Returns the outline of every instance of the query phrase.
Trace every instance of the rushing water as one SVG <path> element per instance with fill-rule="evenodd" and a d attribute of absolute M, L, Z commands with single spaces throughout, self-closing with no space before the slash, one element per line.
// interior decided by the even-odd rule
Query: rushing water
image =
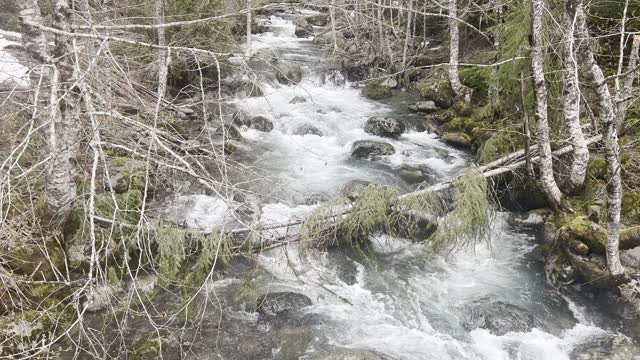
<path fill-rule="evenodd" d="M 427 245 L 381 235 L 373 239 L 374 256 L 364 257 L 339 250 L 310 255 L 293 246 L 272 250 L 261 255 L 258 263 L 272 275 L 260 284 L 262 289 L 294 291 L 307 296 L 314 302 L 303 311 L 316 320 L 308 326 L 316 337 L 307 350 L 310 354 L 321 344 L 368 350 L 392 359 L 551 359 L 592 358 L 584 349 L 612 347 L 610 339 L 636 340 L 625 321 L 599 312 L 594 302 L 562 294 L 546 285 L 535 234 L 514 228 L 507 223 L 508 214 L 498 213 L 493 224 L 491 245 L 482 244 L 469 251 L 443 255 L 433 254 Z M 262 222 L 279 222 L 302 217 L 315 207 L 304 203 L 308 198 L 319 194 L 328 198 L 336 196 L 343 185 L 351 180 L 365 180 L 398 186 L 407 192 L 412 188 L 398 177 L 399 168 L 417 168 L 429 173 L 433 181 L 447 179 L 470 164 L 466 155 L 443 144 L 431 133 L 410 131 L 397 140 L 384 139 L 396 147 L 396 153 L 377 161 L 354 160 L 349 157 L 353 141 L 377 138 L 364 132 L 363 123 L 371 115 L 409 116 L 395 103 L 384 104 L 365 99 L 358 88 L 321 83 L 320 73 L 326 69 L 327 55 L 313 46 L 310 39 L 295 38 L 291 13 L 269 18 L 271 31 L 254 37 L 250 53 L 267 50 L 276 52 L 281 60 L 301 63 L 305 79 L 298 85 L 285 86 L 265 79 L 260 84 L 265 97 L 237 99 L 237 106 L 253 116 L 266 116 L 274 122 L 275 129 L 268 133 L 246 128 L 242 133 L 250 148 L 249 163 L 259 169 L 266 181 L 253 183 L 249 189 L 263 194 Z M 498 319 L 514 315 L 536 320 L 529 329 L 498 334 L 476 326 L 468 317 L 479 312 Z M 219 200 L 198 196 L 192 198 L 190 216 L 193 224 L 212 224 L 224 217 L 227 206 Z M 322 131 L 323 135 L 293 135 L 294 130 L 302 124 L 310 124 Z M 308 98 L 306 103 L 289 104 L 296 95 Z M 622 358 L 634 358 L 630 352 Z"/>

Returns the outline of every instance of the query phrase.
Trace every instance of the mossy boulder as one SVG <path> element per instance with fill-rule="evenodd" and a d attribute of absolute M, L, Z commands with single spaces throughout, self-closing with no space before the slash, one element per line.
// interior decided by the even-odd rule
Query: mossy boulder
<path fill-rule="evenodd" d="M 432 114 L 427 115 L 425 118 L 426 120 L 434 123 L 438 125 L 443 125 L 454 119 L 456 116 L 454 112 L 450 109 L 446 109 L 448 110 L 442 110 Z"/>
<path fill-rule="evenodd" d="M 622 208 L 621 213 L 623 216 L 630 217 L 637 219 L 640 214 L 640 192 L 627 192 L 623 194 L 622 201 Z"/>
<path fill-rule="evenodd" d="M 360 140 L 362 141 L 357 141 L 352 145 L 351 156 L 355 158 L 374 158 L 380 156 L 391 155 L 395 153 L 395 148 L 391 144 L 384 142 L 378 141 Z"/>
<path fill-rule="evenodd" d="M 448 132 L 441 135 L 441 140 L 445 143 L 455 148 L 464 149 L 470 149 L 472 145 L 472 141 L 471 137 L 464 133 L 452 133 Z"/>
<path fill-rule="evenodd" d="M 458 116 L 469 117 L 473 114 L 473 107 L 468 103 L 464 101 L 457 101 L 453 104 L 452 108 L 454 111 Z"/>
<path fill-rule="evenodd" d="M 364 129 L 367 133 L 381 137 L 396 138 L 400 137 L 404 132 L 406 128 L 404 122 L 391 118 L 387 118 L 379 116 L 373 116 L 368 119 L 365 125 Z"/>
<path fill-rule="evenodd" d="M 330 18 L 329 14 L 319 14 L 317 15 L 311 16 L 306 18 L 306 21 L 310 24 L 314 26 L 324 27 L 325 26 L 329 24 Z"/>
<path fill-rule="evenodd" d="M 372 80 L 367 83 L 364 89 L 364 95 L 368 98 L 375 100 L 379 100 L 391 97 L 392 93 L 390 88 L 383 83 L 382 81 L 378 80 Z"/>
<path fill-rule="evenodd" d="M 460 70 L 459 73 L 460 80 L 462 84 L 474 90 L 474 95 L 477 94 L 482 96 L 486 96 L 490 85 L 491 77 L 491 68 L 476 67 L 478 68 L 469 68 Z"/>
<path fill-rule="evenodd" d="M 607 175 L 607 170 L 606 163 L 605 159 L 601 158 L 593 158 L 590 162 L 588 166 L 587 172 L 587 176 L 594 179 L 605 180 Z"/>
<path fill-rule="evenodd" d="M 30 276 L 35 280 L 42 281 L 47 281 L 56 280 L 58 275 L 64 274 L 65 266 L 65 254 L 62 248 L 54 241 L 48 241 L 43 244 L 30 241 L 26 241 L 16 245 L 14 248 L 8 250 L 4 258 L 6 262 L 6 266 L 15 273 L 23 275 Z"/>
<path fill-rule="evenodd" d="M 446 74 L 443 75 L 437 75 L 419 82 L 416 86 L 417 89 L 422 98 L 426 100 L 433 101 L 439 108 L 448 109 L 454 104 L 454 94 L 451 88 Z"/>
<path fill-rule="evenodd" d="M 569 242 L 577 240 L 587 245 L 590 253 L 603 255 L 606 253 L 607 237 L 607 232 L 604 227 L 592 221 L 587 216 L 580 216 L 572 220 L 560 229 L 560 236 L 561 240 Z M 620 244 L 619 249 L 624 250 L 631 249 L 640 246 L 640 226 L 623 228 L 620 232 L 619 240 Z"/>

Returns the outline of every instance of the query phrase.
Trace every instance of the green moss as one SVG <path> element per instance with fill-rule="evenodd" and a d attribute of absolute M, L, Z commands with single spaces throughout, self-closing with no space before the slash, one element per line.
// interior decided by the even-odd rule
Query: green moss
<path fill-rule="evenodd" d="M 439 108 L 448 109 L 453 105 L 454 95 L 447 78 L 442 78 L 436 79 L 426 79 L 418 83 L 416 87 L 420 95 L 426 100 L 433 101 Z"/>
<path fill-rule="evenodd" d="M 166 351 L 169 344 L 168 337 L 171 335 L 166 331 L 162 330 L 158 333 L 154 332 L 136 344 L 133 349 L 128 358 L 132 360 L 149 360 L 161 358 Z"/>
<path fill-rule="evenodd" d="M 593 158 L 588 165 L 587 174 L 588 177 L 601 180 L 605 180 L 607 175 L 607 170 L 606 163 L 605 159 L 601 158 Z"/>
<path fill-rule="evenodd" d="M 510 131 L 502 130 L 495 133 L 485 141 L 478 151 L 476 158 L 479 164 L 486 164 L 503 156 L 522 148 L 523 146 L 522 138 L 520 134 Z"/>
<path fill-rule="evenodd" d="M 387 98 L 391 96 L 391 89 L 385 85 L 384 85 L 382 81 L 378 80 L 372 80 L 367 83 L 365 90 L 365 94 L 368 98 L 376 100 Z"/>
<path fill-rule="evenodd" d="M 454 103 L 453 107 L 452 107 L 455 113 L 459 116 L 466 117 L 470 117 L 473 113 L 473 107 L 468 103 L 464 101 L 458 101 Z"/>
<path fill-rule="evenodd" d="M 587 245 L 592 252 L 600 254 L 604 254 L 606 249 L 607 235 L 606 229 L 594 223 L 584 216 L 578 216 L 569 223 L 561 228 L 560 230 L 566 240 L 578 240 Z"/>
<path fill-rule="evenodd" d="M 483 67 L 478 67 L 476 68 L 471 68 L 463 69 L 459 71 L 459 76 L 462 84 L 474 90 L 474 95 L 478 94 L 482 96 L 486 96 L 490 85 L 492 70 L 491 68 Z"/>

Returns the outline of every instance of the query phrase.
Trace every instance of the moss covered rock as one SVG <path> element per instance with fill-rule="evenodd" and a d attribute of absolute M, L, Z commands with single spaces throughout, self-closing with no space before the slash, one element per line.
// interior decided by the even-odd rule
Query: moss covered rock
<path fill-rule="evenodd" d="M 378 100 L 388 98 L 391 96 L 391 90 L 388 86 L 384 85 L 382 81 L 378 80 L 373 80 L 368 82 L 364 90 L 365 96 L 369 98 L 374 100 Z"/>
<path fill-rule="evenodd" d="M 471 148 L 472 144 L 472 140 L 467 134 L 463 133 L 453 133 L 447 132 L 449 133 L 445 133 L 441 136 L 441 140 L 445 143 L 451 146 L 456 148 L 467 149 Z"/>
<path fill-rule="evenodd" d="M 450 84 L 445 74 L 441 73 L 420 82 L 415 86 L 423 99 L 433 101 L 439 108 L 448 109 L 454 104 L 454 94 L 451 89 Z"/>
<path fill-rule="evenodd" d="M 607 232 L 604 227 L 592 221 L 587 216 L 582 216 L 574 219 L 560 229 L 561 239 L 568 242 L 577 240 L 587 245 L 591 253 L 600 254 L 602 255 L 606 253 L 607 237 Z M 620 236 L 619 240 L 620 244 L 619 248 L 622 250 L 631 249 L 640 246 L 640 226 L 623 228 L 620 232 Z"/>
<path fill-rule="evenodd" d="M 60 275 L 64 273 L 65 265 L 65 254 L 62 248 L 54 241 L 49 241 L 42 244 L 31 242 L 26 242 L 18 244 L 13 248 L 8 250 L 8 254 L 4 257 L 7 267 L 18 274 L 30 276 L 35 280 L 57 280 L 56 274 Z"/>
<path fill-rule="evenodd" d="M 387 155 L 391 155 L 395 153 L 394 147 L 390 144 L 385 142 L 377 141 L 373 141 L 361 140 L 354 143 L 352 147 L 351 156 L 355 158 L 370 158 L 374 157 Z"/>
<path fill-rule="evenodd" d="M 364 129 L 367 133 L 378 136 L 392 138 L 397 138 L 401 136 L 404 132 L 406 128 L 405 124 L 401 121 L 391 118 L 387 118 L 379 116 L 373 116 L 368 119 L 365 125 Z"/>

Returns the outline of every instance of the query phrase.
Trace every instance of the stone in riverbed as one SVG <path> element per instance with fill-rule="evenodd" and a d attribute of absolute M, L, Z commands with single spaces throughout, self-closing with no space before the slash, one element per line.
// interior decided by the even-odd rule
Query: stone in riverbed
<path fill-rule="evenodd" d="M 251 119 L 248 114 L 244 111 L 242 110 L 236 110 L 232 115 L 232 123 L 238 126 L 245 126 L 249 127 L 251 124 Z"/>
<path fill-rule="evenodd" d="M 391 118 L 387 118 L 379 116 L 373 116 L 368 119 L 365 125 L 364 129 L 367 133 L 378 136 L 383 137 L 394 138 L 398 138 L 406 129 L 405 123 Z"/>
<path fill-rule="evenodd" d="M 391 97 L 391 90 L 388 86 L 384 85 L 382 81 L 378 80 L 369 81 L 364 89 L 365 96 L 369 98 L 374 100 L 378 100 L 387 98 Z"/>
<path fill-rule="evenodd" d="M 373 352 L 368 351 L 364 350 L 360 350 L 341 348 L 336 348 L 336 349 L 314 353 L 305 356 L 305 359 L 310 360 L 385 360 L 386 358 L 379 355 Z"/>
<path fill-rule="evenodd" d="M 215 130 L 215 134 L 218 135 L 224 136 L 227 138 L 231 139 L 238 140 L 242 139 L 242 135 L 239 129 L 235 125 L 231 124 L 227 125 L 226 125 L 219 127 Z"/>
<path fill-rule="evenodd" d="M 301 67 L 299 65 L 293 64 L 284 63 L 280 62 L 276 74 L 276 78 L 279 83 L 285 85 L 299 84 L 303 76 Z"/>
<path fill-rule="evenodd" d="M 321 130 L 314 126 L 309 124 L 304 124 L 295 129 L 296 130 L 292 133 L 295 135 L 310 135 L 323 136 L 323 134 Z"/>
<path fill-rule="evenodd" d="M 347 183 L 343 186 L 341 190 L 341 194 L 347 198 L 352 201 L 356 201 L 362 195 L 369 185 L 374 184 L 370 182 L 363 180 L 352 180 Z"/>
<path fill-rule="evenodd" d="M 391 155 L 395 153 L 395 148 L 390 144 L 385 142 L 377 141 L 362 140 L 354 142 L 352 148 L 351 156 L 355 158 L 368 158 L 380 156 Z"/>
<path fill-rule="evenodd" d="M 466 149 L 471 148 L 471 140 L 469 136 L 465 134 L 461 133 L 444 133 L 441 138 L 443 142 L 455 148 Z"/>
<path fill-rule="evenodd" d="M 410 110 L 417 112 L 430 113 L 434 113 L 438 111 L 439 110 L 435 103 L 432 101 L 419 101 L 414 104 L 409 106 Z"/>
<path fill-rule="evenodd" d="M 313 35 L 313 26 L 306 21 L 305 19 L 302 18 L 298 19 L 294 22 L 295 26 L 295 35 L 298 37 L 304 38 L 309 37 Z"/>
<path fill-rule="evenodd" d="M 274 126 L 272 121 L 263 116 L 257 116 L 251 119 L 251 125 L 250 127 L 260 131 L 267 132 L 269 132 L 273 130 Z"/>
<path fill-rule="evenodd" d="M 531 328 L 540 327 L 540 323 L 528 310 L 515 305 L 499 301 L 495 301 L 491 302 L 486 299 L 481 299 L 474 303 L 462 325 L 466 330 L 470 331 L 478 328 L 487 329 L 493 334 L 501 336 L 509 332 L 528 332 Z"/>
<path fill-rule="evenodd" d="M 270 293 L 260 296 L 257 301 L 257 312 L 266 316 L 274 316 L 288 312 L 298 310 L 312 305 L 312 301 L 307 296 L 292 292 L 277 292 L 273 293 Z"/>
<path fill-rule="evenodd" d="M 291 104 L 296 104 L 303 103 L 307 102 L 307 99 L 301 96 L 296 96 L 288 103 Z"/>

